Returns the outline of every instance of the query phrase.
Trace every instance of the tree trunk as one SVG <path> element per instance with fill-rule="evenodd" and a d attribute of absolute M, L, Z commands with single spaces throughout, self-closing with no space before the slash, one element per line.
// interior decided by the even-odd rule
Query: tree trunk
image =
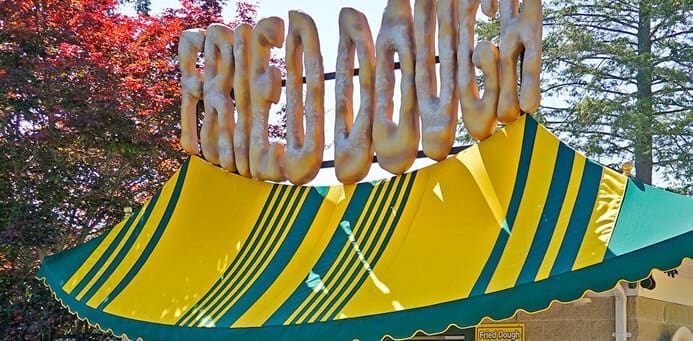
<path fill-rule="evenodd" d="M 634 128 L 633 136 L 634 140 L 634 152 L 635 178 L 640 181 L 648 184 L 652 183 L 653 156 L 652 152 L 653 138 L 652 134 L 653 120 L 652 81 L 652 64 L 651 45 L 652 43 L 650 34 L 651 28 L 651 5 L 649 0 L 639 0 L 638 5 L 639 12 L 638 33 L 638 59 L 639 63 L 636 77 L 637 83 L 637 92 L 636 111 L 633 124 Z"/>

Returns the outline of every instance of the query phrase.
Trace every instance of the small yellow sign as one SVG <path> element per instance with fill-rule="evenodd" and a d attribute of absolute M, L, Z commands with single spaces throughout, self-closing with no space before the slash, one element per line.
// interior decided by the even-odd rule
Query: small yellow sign
<path fill-rule="evenodd" d="M 516 324 L 481 324 L 476 327 L 476 341 L 525 341 L 525 323 L 518 323 Z"/>

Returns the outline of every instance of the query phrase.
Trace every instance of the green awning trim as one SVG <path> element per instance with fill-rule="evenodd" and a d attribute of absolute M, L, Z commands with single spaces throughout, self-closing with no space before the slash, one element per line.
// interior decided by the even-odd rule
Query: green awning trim
<path fill-rule="evenodd" d="M 126 335 L 131 338 L 140 337 L 147 339 L 193 340 L 197 339 L 214 340 L 244 339 L 271 340 L 314 340 L 318 335 L 335 340 L 378 340 L 387 334 L 396 339 L 409 337 L 419 330 L 431 333 L 442 331 L 452 324 L 462 327 L 475 325 L 485 317 L 499 320 L 512 316 L 519 308 L 529 312 L 539 311 L 548 307 L 552 301 L 565 302 L 573 301 L 583 296 L 586 290 L 597 292 L 609 290 L 620 280 L 633 282 L 646 278 L 650 272 L 647 266 L 634 267 L 631 263 L 650 264 L 659 264 L 658 268 L 665 270 L 679 266 L 683 257 L 692 258 L 693 233 L 689 232 L 659 244 L 631 252 L 626 260 L 616 257 L 599 265 L 572 272 L 546 280 L 495 293 L 432 306 L 399 312 L 325 323 L 272 327 L 228 329 L 214 328 L 193 328 L 156 324 L 128 319 L 104 313 L 75 300 L 70 296 L 54 292 L 58 300 L 81 318 L 85 318 L 93 325 L 103 330 L 109 330 L 115 335 Z M 38 275 L 50 288 L 60 288 L 67 274 L 47 273 L 52 261 L 58 261 L 64 266 L 65 262 L 76 262 L 99 242 L 95 240 L 62 254 L 60 259 L 47 258 Z M 399 326 L 396 330 L 383 328 L 383 326 Z M 128 335 L 127 331 L 137 331 L 137 335 Z M 487 307 L 495 307 L 492 312 Z"/>

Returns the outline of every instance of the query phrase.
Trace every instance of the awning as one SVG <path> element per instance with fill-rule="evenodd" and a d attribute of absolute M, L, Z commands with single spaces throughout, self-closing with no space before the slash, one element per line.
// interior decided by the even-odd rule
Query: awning
<path fill-rule="evenodd" d="M 346 186 L 305 187 L 259 182 L 231 174 L 196 157 L 191 157 L 157 194 L 137 212 L 105 234 L 79 247 L 45 258 L 38 275 L 65 306 L 92 325 L 135 339 L 369 340 L 409 337 L 419 330 L 429 333 L 442 331 L 450 325 L 473 326 L 486 316 L 496 319 L 508 318 L 520 308 L 530 312 L 545 309 L 553 300 L 570 301 L 581 297 L 587 290 L 602 291 L 612 288 L 620 280 L 634 281 L 647 277 L 652 268 L 669 269 L 678 266 L 684 257 L 693 257 L 693 200 L 637 182 L 589 160 L 565 145 L 532 118 L 525 116 L 488 139 L 438 164 L 389 179 Z"/>

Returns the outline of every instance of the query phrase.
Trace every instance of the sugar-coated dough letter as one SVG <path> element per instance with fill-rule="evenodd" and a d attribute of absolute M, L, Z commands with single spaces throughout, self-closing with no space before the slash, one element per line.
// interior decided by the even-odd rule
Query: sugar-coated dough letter
<path fill-rule="evenodd" d="M 200 134 L 202 153 L 207 160 L 215 164 L 220 164 L 222 168 L 231 171 L 236 171 L 233 147 L 234 115 L 234 104 L 230 96 L 233 84 L 234 70 L 233 45 L 233 31 L 228 27 L 222 24 L 211 24 L 207 29 L 207 35 L 205 41 L 205 62 L 203 96 L 205 111 L 203 123 Z"/>
<path fill-rule="evenodd" d="M 457 0 L 440 0 L 436 7 L 436 1 L 426 0 L 417 0 L 415 4 L 415 12 L 414 17 L 416 41 L 416 87 L 419 104 L 419 110 L 421 117 L 424 153 L 429 157 L 436 160 L 442 160 L 446 158 L 454 141 L 457 123 L 458 95 L 456 77 L 456 48 L 458 33 L 457 20 Z M 436 13 L 438 18 L 438 46 L 440 62 L 440 97 L 437 96 L 434 37 L 435 37 Z"/>
<path fill-rule="evenodd" d="M 190 29 L 182 32 L 179 43 L 178 50 L 178 54 L 180 62 L 182 96 L 181 115 L 181 144 L 184 150 L 192 155 L 199 155 L 200 151 L 197 127 L 197 104 L 202 98 L 202 81 L 203 77 L 196 67 L 199 54 L 203 49 L 205 37 L 205 29 Z"/>
<path fill-rule="evenodd" d="M 373 153 L 372 132 L 375 100 L 374 93 L 375 50 L 369 25 L 364 14 L 352 8 L 344 8 L 340 11 L 339 20 L 340 34 L 336 70 L 335 95 L 336 110 L 334 139 L 335 147 L 335 169 L 337 178 L 344 184 L 351 184 L 357 182 L 366 176 L 371 166 Z M 360 104 L 358 113 L 354 122 L 353 95 L 354 54 L 358 52 L 360 93 Z"/>
<path fill-rule="evenodd" d="M 460 25 L 460 36 L 458 48 L 458 78 L 463 121 L 465 127 L 471 136 L 477 139 L 482 140 L 492 135 L 497 125 L 497 118 L 496 114 L 499 92 L 498 49 L 491 42 L 480 42 L 474 50 L 474 27 L 476 15 L 479 5 L 479 0 L 461 0 L 459 5 Z M 484 79 L 484 94 L 480 99 L 474 66 L 478 67 L 483 71 Z"/>
<path fill-rule="evenodd" d="M 402 174 L 412 165 L 417 155 L 419 136 L 419 122 L 416 89 L 415 84 L 415 54 L 412 13 L 409 0 L 389 0 L 383 15 L 380 31 L 376 40 L 376 110 L 373 128 L 373 138 L 378 162 L 382 168 L 394 174 Z M 399 122 L 395 123 L 392 119 L 395 78 L 394 73 L 394 52 L 398 53 L 402 75 L 401 82 L 401 102 Z"/>
<path fill-rule="evenodd" d="M 286 156 L 286 176 L 293 184 L 302 185 L 313 179 L 320 169 L 322 161 L 324 146 L 324 76 L 323 63 L 317 30 L 313 19 L 305 13 L 290 10 L 286 47 L 287 80 L 286 84 L 287 100 L 287 144 L 285 152 Z M 303 84 L 302 79 L 305 64 L 307 93 L 305 107 L 303 101 Z M 304 110 L 306 122 L 305 133 L 303 124 Z"/>
<path fill-rule="evenodd" d="M 524 0 L 522 11 L 518 15 L 518 0 L 500 0 L 501 39 L 500 46 L 500 62 L 501 78 L 500 95 L 498 105 L 498 119 L 505 123 L 509 123 L 517 119 L 520 109 L 525 112 L 535 112 L 540 104 L 540 72 L 541 66 L 542 20 L 541 0 Z M 524 47 L 524 57 L 522 65 L 522 79 L 519 100 L 517 94 L 517 64 L 519 56 Z"/>
<path fill-rule="evenodd" d="M 495 16 L 498 10 L 498 0 L 481 0 L 481 4 L 482 12 L 487 16 L 490 18 L 496 17 Z"/>
<path fill-rule="evenodd" d="M 252 117 L 250 143 L 250 170 L 252 177 L 260 180 L 285 181 L 284 144 L 268 143 L 268 112 L 271 104 L 278 102 L 281 92 L 281 74 L 279 69 L 269 65 L 270 47 L 281 47 L 284 39 L 284 24 L 282 19 L 277 17 L 262 18 L 252 31 L 251 46 L 250 91 Z"/>
<path fill-rule="evenodd" d="M 249 159 L 249 148 L 250 128 L 252 112 L 251 107 L 249 83 L 250 65 L 250 42 L 252 27 L 247 24 L 241 24 L 233 31 L 234 47 L 234 58 L 235 72 L 233 81 L 235 104 L 236 102 L 237 119 L 233 137 L 235 162 L 238 173 L 246 177 L 251 177 Z"/>

